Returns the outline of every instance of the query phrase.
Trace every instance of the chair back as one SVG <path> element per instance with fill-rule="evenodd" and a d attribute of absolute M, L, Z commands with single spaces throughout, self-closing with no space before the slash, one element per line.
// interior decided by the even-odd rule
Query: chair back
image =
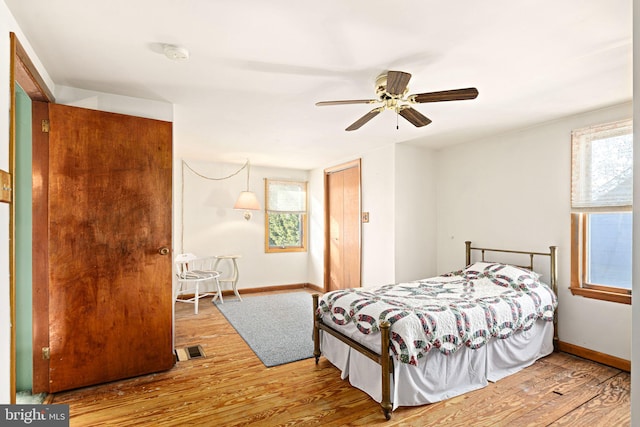
<path fill-rule="evenodd" d="M 177 277 L 182 279 L 186 278 L 187 274 L 191 269 L 189 263 L 197 258 L 193 253 L 182 253 L 184 254 L 179 254 L 175 256 L 176 273 Z"/>

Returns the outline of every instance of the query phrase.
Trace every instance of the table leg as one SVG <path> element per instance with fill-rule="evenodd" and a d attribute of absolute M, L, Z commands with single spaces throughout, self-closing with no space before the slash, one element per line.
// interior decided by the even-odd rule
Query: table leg
<path fill-rule="evenodd" d="M 216 284 L 217 290 L 217 291 L 216 295 L 212 298 L 212 303 L 214 303 L 219 297 L 221 304 L 224 304 L 222 292 L 218 276 L 217 276 L 215 277 L 214 278 Z"/>
<path fill-rule="evenodd" d="M 239 300 L 242 301 L 242 299 L 237 289 L 237 284 L 239 277 L 239 272 L 236 260 L 236 258 L 232 258 L 233 269 L 232 282 L 232 288 L 234 293 Z"/>

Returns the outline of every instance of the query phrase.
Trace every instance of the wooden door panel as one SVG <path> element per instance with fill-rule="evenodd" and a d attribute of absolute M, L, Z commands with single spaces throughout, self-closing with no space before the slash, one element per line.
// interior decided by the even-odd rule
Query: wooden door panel
<path fill-rule="evenodd" d="M 343 289 L 361 286 L 361 240 L 360 217 L 361 213 L 360 200 L 360 161 L 330 170 L 325 171 L 327 211 L 326 225 L 328 229 L 327 242 L 327 260 L 325 264 L 327 270 L 325 282 L 328 290 Z"/>
<path fill-rule="evenodd" d="M 344 210 L 343 217 L 343 237 L 342 242 L 343 258 L 343 262 L 345 274 L 343 279 L 346 287 L 350 288 L 361 286 L 361 259 L 360 228 L 361 221 L 360 216 L 360 169 L 354 167 L 343 171 Z"/>
<path fill-rule="evenodd" d="M 338 173 L 333 173 L 328 176 L 329 188 L 329 204 L 328 208 L 329 212 L 329 290 L 344 289 L 344 283 L 343 252 L 342 249 L 342 228 L 344 200 L 344 193 L 342 190 L 344 182 L 342 174 Z"/>
<path fill-rule="evenodd" d="M 51 104 L 49 110 L 50 126 L 49 151 L 49 288 L 50 392 L 85 386 L 167 369 L 173 366 L 171 258 L 158 253 L 159 248 L 171 246 L 171 123 L 122 115 Z"/>

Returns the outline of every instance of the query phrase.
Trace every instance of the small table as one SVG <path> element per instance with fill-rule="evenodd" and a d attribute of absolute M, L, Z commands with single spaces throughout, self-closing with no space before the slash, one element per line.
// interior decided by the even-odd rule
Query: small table
<path fill-rule="evenodd" d="M 215 257 L 215 262 L 213 268 L 213 270 L 219 271 L 217 267 L 221 260 L 227 260 L 231 261 L 231 268 L 232 268 L 230 277 L 220 278 L 218 280 L 219 282 L 230 283 L 232 287 L 232 289 L 238 300 L 242 301 L 241 297 L 237 289 L 237 284 L 239 276 L 239 272 L 236 259 L 240 258 L 240 255 L 220 255 Z M 222 303 L 222 292 L 218 292 L 220 293 L 213 299 L 215 300 L 218 296 Z"/>

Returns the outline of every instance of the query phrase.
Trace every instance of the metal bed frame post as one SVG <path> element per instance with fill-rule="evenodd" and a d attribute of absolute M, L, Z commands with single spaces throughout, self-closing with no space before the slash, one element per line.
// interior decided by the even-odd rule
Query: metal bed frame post
<path fill-rule="evenodd" d="M 550 285 L 553 291 L 556 296 L 558 295 L 557 280 L 558 282 L 557 261 L 557 246 L 549 246 L 550 254 Z M 554 317 L 553 322 L 554 328 L 553 343 L 554 351 L 558 351 L 559 346 L 558 323 L 558 312 L 557 309 L 554 313 Z"/>
<path fill-rule="evenodd" d="M 321 354 L 320 341 L 320 330 L 328 333 L 375 362 L 381 366 L 382 395 L 380 404 L 383 410 L 385 418 L 389 420 L 392 414 L 391 391 L 391 375 L 393 368 L 393 362 L 391 358 L 389 347 L 390 339 L 390 322 L 384 321 L 380 323 L 380 329 L 381 349 L 380 354 L 378 354 L 350 338 L 343 335 L 327 326 L 322 320 L 322 316 L 317 314 L 319 305 L 319 294 L 312 294 L 313 316 L 314 316 L 313 327 L 314 354 L 316 366 L 319 362 Z"/>
<path fill-rule="evenodd" d="M 389 350 L 390 336 L 390 322 L 386 321 L 380 322 L 381 342 L 381 348 L 380 361 L 381 369 L 382 391 L 382 397 L 381 404 L 386 420 L 391 419 L 392 407 L 390 392 L 390 376 L 392 367 Z"/>
<path fill-rule="evenodd" d="M 321 318 L 317 313 L 318 306 L 319 294 L 312 294 L 313 316 L 314 319 L 313 324 L 314 325 L 313 330 L 313 334 L 314 350 L 313 354 L 315 358 L 316 366 L 319 362 L 319 359 L 321 355 L 320 347 L 319 334 L 319 329 L 317 325 Z"/>

